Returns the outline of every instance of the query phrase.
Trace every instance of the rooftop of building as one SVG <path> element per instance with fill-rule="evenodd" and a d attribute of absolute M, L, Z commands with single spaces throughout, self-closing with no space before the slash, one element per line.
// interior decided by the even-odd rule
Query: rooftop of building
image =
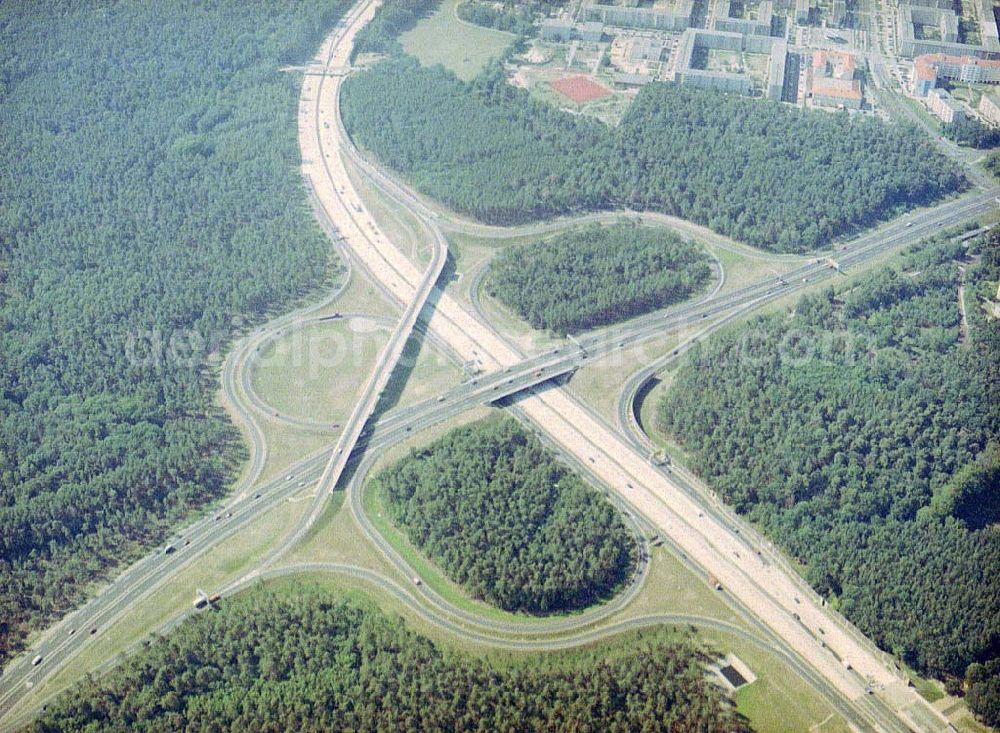
<path fill-rule="evenodd" d="M 812 87 L 813 97 L 817 96 L 835 98 L 839 98 L 847 100 L 861 100 L 863 97 L 860 82 L 853 80 L 847 83 L 843 80 L 824 78 L 814 80 Z"/>
<path fill-rule="evenodd" d="M 830 77 L 838 79 L 850 79 L 854 76 L 857 65 L 856 58 L 850 53 L 832 50 L 818 50 L 814 52 L 812 62 L 814 74 L 819 77 Z"/>
<path fill-rule="evenodd" d="M 938 53 L 920 55 L 914 60 L 915 70 L 915 78 L 919 80 L 928 80 L 936 78 L 936 67 L 940 64 L 944 63 L 956 65 L 973 65 L 995 69 L 1000 68 L 1000 60 L 988 60 L 969 55 L 961 56 L 956 56 Z"/>
<path fill-rule="evenodd" d="M 937 88 L 932 90 L 928 93 L 928 97 L 935 97 L 943 103 L 954 110 L 962 110 L 962 104 L 952 97 L 948 91 L 944 89 Z"/>

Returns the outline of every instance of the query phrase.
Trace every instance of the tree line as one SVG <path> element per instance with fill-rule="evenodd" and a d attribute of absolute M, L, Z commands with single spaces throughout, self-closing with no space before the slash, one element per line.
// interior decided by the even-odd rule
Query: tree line
<path fill-rule="evenodd" d="M 536 20 L 541 13 L 552 5 L 546 2 L 519 2 L 508 0 L 502 3 L 483 2 L 482 0 L 466 0 L 456 5 L 456 13 L 461 20 L 481 26 L 512 33 L 527 38 L 537 34 Z"/>
<path fill-rule="evenodd" d="M 983 164 L 987 171 L 992 174 L 996 178 L 1000 178 L 1000 150 L 994 150 L 985 157 Z"/>
<path fill-rule="evenodd" d="M 911 207 L 927 204 L 966 185 L 963 176 L 917 129 L 868 118 L 795 109 L 786 105 L 662 83 L 648 85 L 637 95 L 618 127 L 610 128 L 594 118 L 564 112 L 507 83 L 505 67 L 498 60 L 468 84 L 441 67 L 423 68 L 414 59 L 397 54 L 346 80 L 343 92 L 343 118 L 352 138 L 426 194 L 465 214 L 491 224 L 518 224 L 563 214 L 626 207 L 677 215 L 759 247 L 778 252 L 799 252 L 824 245 L 836 236 L 877 223 Z"/>
<path fill-rule="evenodd" d="M 966 117 L 944 126 L 944 135 L 961 145 L 978 149 L 996 148 L 1000 144 L 1000 129 L 984 124 L 978 118 Z"/>
<path fill-rule="evenodd" d="M 638 548 L 615 507 L 554 458 L 540 442 L 509 417 L 458 428 L 379 473 L 371 486 L 383 496 L 390 517 L 406 534 L 410 541 L 475 597 L 509 611 L 544 614 L 584 608 L 614 593 L 627 579 L 636 565 Z"/>
<path fill-rule="evenodd" d="M 372 53 L 376 54 L 403 53 L 398 38 L 401 34 L 413 28 L 420 19 L 428 15 L 439 7 L 441 0 L 388 0 L 380 5 L 369 22 L 355 34 L 351 54 L 352 63 L 360 54 Z"/>
<path fill-rule="evenodd" d="M 550 329 L 562 334 L 617 322 L 687 299 L 704 287 L 711 275 L 710 260 L 699 246 L 668 229 L 638 226 L 634 223 L 625 222 L 606 227 L 596 224 L 567 231 L 544 241 L 504 249 L 492 262 L 486 291 L 510 307 L 536 329 Z"/>
<path fill-rule="evenodd" d="M 709 653 L 689 636 L 664 629 L 632 634 L 587 650 L 498 662 L 455 652 L 407 629 L 400 618 L 383 613 L 371 603 L 340 599 L 306 583 L 294 583 L 284 591 L 259 586 L 223 602 L 220 609 L 196 617 L 117 666 L 101 680 L 88 679 L 57 699 L 30 729 L 39 733 L 86 730 L 119 731 L 388 731 L 510 732 L 600 731 L 610 733 L 693 731 L 708 733 L 743 733 L 750 728 L 703 670 Z"/>
<path fill-rule="evenodd" d="M 162 540 L 171 526 L 222 494 L 244 452 L 226 416 L 214 404 L 218 378 L 205 359 L 223 353 L 231 335 L 322 282 L 330 272 L 330 246 L 312 218 L 299 174 L 295 118 L 301 78 L 278 69 L 307 60 L 347 3 L 309 0 L 278 4 L 259 0 L 206 3 L 184 0 L 156 3 L 71 0 L 39 14 L 29 5 L 12 6 L 0 31 L 0 98 L 4 113 L 0 131 L 0 543 L 0 661 L 21 647 L 26 634 L 82 601 L 88 584 Z"/>
<path fill-rule="evenodd" d="M 1000 275 L 1000 230 L 994 230 L 984 242 L 971 245 L 935 240 L 905 255 L 897 267 L 880 269 L 845 288 L 802 297 L 792 313 L 764 316 L 699 345 L 687 358 L 658 408 L 658 428 L 682 444 L 699 475 L 799 561 L 809 582 L 881 646 L 923 672 L 960 681 L 976 662 L 994 666 L 1000 629 L 1000 537 L 995 530 L 1000 517 L 998 447 L 1000 440 L 1000 322 L 969 297 L 968 339 L 964 338 L 957 293 L 964 274 L 967 287 L 995 292 Z M 989 684 L 980 681 L 976 699 L 988 698 Z"/>

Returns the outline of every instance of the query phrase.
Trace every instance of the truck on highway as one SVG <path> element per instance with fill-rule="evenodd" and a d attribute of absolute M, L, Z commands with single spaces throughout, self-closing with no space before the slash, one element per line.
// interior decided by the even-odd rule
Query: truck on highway
<path fill-rule="evenodd" d="M 38 666 L 43 660 L 43 659 L 42 655 L 36 655 L 32 661 L 32 666 Z"/>
<path fill-rule="evenodd" d="M 174 545 L 172 544 L 168 544 L 164 549 L 164 554 L 167 555 L 172 554 L 176 549 Z"/>
<path fill-rule="evenodd" d="M 719 580 L 713 575 L 709 573 L 708 578 L 708 582 L 711 587 L 715 590 L 720 591 L 722 590 L 722 586 Z"/>

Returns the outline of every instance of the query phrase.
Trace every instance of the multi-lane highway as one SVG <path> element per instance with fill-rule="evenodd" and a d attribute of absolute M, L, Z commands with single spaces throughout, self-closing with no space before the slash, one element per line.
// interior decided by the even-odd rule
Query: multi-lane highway
<path fill-rule="evenodd" d="M 727 527 L 702 513 L 694 520 L 699 507 L 672 481 L 651 470 L 636 450 L 598 423 L 562 391 L 554 390 L 519 401 L 525 414 L 567 452 L 593 464 L 591 469 L 602 481 L 624 495 L 703 566 L 712 569 L 738 598 L 754 611 L 860 709 L 871 707 L 872 725 L 885 728 L 914 726 L 931 728 L 942 725 L 941 719 L 914 720 L 924 713 L 921 701 L 904 690 L 893 689 L 894 699 L 881 698 L 868 705 L 863 683 L 866 678 L 883 687 L 900 685 L 897 677 L 871 649 L 857 640 L 831 612 L 809 599 L 799 599 L 797 585 L 781 568 L 741 559 L 737 548 L 743 547 Z M 515 350 L 445 294 L 440 298 L 430 323 L 457 352 L 505 367 L 519 359 Z M 347 241 L 366 262 L 374 276 L 387 282 L 413 282 L 412 266 L 372 226 L 373 237 L 364 242 Z M 379 172 L 366 170 L 364 162 L 357 160 L 338 120 L 325 135 L 322 131 L 316 141 L 305 140 L 302 149 L 326 155 L 330 151 L 343 151 L 374 180 L 379 181 Z M 335 223 L 343 214 L 328 192 L 352 188 L 348 177 L 343 169 L 325 181 L 313 179 L 317 194 Z M 316 90 L 318 113 L 338 114 L 339 79 Z M 434 226 L 419 202 L 414 206 L 406 197 L 392 196 L 427 225 Z M 826 641 L 818 645 L 812 629 L 822 629 L 824 624 L 830 628 L 822 633 Z M 381 186 L 390 194 L 400 186 L 391 181 Z"/>
<path fill-rule="evenodd" d="M 186 529 L 172 554 L 154 553 L 132 567 L 87 605 L 47 632 L 29 653 L 11 665 L 0 680 L 0 714 L 8 712 L 41 679 L 55 671 L 103 629 L 182 568 L 308 484 L 322 481 L 313 506 L 282 548 L 288 547 L 310 527 L 357 445 L 368 447 L 367 456 L 424 428 L 480 404 L 523 392 L 544 381 L 551 386 L 519 398 L 518 409 L 596 481 L 611 486 L 673 540 L 687 560 L 726 579 L 727 590 L 748 616 L 759 616 L 761 633 L 777 639 L 788 658 L 839 703 L 859 727 L 901 729 L 891 708 L 917 704 L 867 700 L 861 692 L 865 680 L 855 678 L 820 652 L 815 629 L 821 622 L 844 634 L 830 633 L 828 644 L 874 657 L 868 668 L 885 671 L 884 663 L 844 623 L 809 597 L 801 618 L 811 626 L 799 631 L 790 621 L 792 598 L 801 598 L 801 579 L 780 569 L 745 571 L 727 555 L 746 546 L 738 520 L 722 517 L 710 506 L 703 527 L 692 526 L 697 513 L 705 510 L 701 495 L 675 476 L 666 476 L 646 463 L 645 451 L 613 434 L 594 414 L 548 381 L 594 358 L 648 338 L 759 305 L 836 274 L 822 259 L 807 261 L 784 276 L 587 335 L 579 340 L 582 348 L 566 347 L 525 359 L 482 321 L 443 294 L 431 295 L 447 249 L 437 215 L 394 180 L 363 161 L 343 134 L 338 113 L 339 78 L 320 75 L 306 78 L 300 127 L 304 158 L 322 223 L 344 235 L 343 246 L 356 270 L 366 271 L 394 300 L 408 305 L 403 319 L 377 365 L 365 393 L 345 427 L 337 447 L 300 461 L 283 476 L 250 493 L 267 453 L 263 437 L 251 427 L 252 465 L 232 504 Z M 430 332 L 462 359 L 477 358 L 493 370 L 435 399 L 385 414 L 367 434 L 362 432 L 417 317 L 426 319 Z M 372 182 L 416 216 L 430 233 L 435 244 L 431 266 L 422 274 L 397 253 L 367 215 L 345 172 L 342 151 Z M 948 226 L 972 219 L 996 207 L 993 190 L 925 210 L 857 240 L 835 256 L 842 270 Z M 331 68 L 343 68 L 352 33 L 369 17 L 375 5 L 360 2 L 324 47 L 323 60 Z M 428 594 L 424 586 L 419 593 L 438 619 L 451 618 L 463 627 L 483 626 L 483 619 L 468 617 Z M 246 358 L 227 361 L 223 385 L 238 381 L 237 365 Z M 525 625 L 508 633 L 528 635 L 536 631 Z M 363 513 L 352 499 L 352 509 L 365 528 Z M 245 357 L 253 340 L 249 339 L 236 350 Z M 28 660 L 37 653 L 44 661 L 35 668 Z M 878 677 L 883 684 L 895 681 L 891 672 Z M 428 298 L 438 301 L 433 310 L 423 308 Z M 904 714 L 915 729 L 925 727 Z"/>

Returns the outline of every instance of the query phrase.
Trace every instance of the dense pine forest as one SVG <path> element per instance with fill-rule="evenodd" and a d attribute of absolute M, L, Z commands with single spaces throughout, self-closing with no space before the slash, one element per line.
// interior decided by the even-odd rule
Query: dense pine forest
<path fill-rule="evenodd" d="M 257 587 L 186 623 L 101 679 L 85 682 L 58 700 L 31 729 L 39 733 L 54 731 L 307 731 L 534 732 L 560 731 L 744 733 L 749 727 L 705 674 L 706 652 L 685 635 L 662 630 L 633 634 L 591 649 L 499 664 L 449 650 L 407 629 L 399 617 L 391 617 L 367 603 L 334 598 L 313 586 L 299 583 L 285 593 Z"/>
<path fill-rule="evenodd" d="M 0 661 L 21 645 L 26 631 L 81 601 L 86 584 L 162 537 L 169 526 L 222 492 L 240 452 L 233 429 L 213 405 L 216 378 L 202 367 L 210 353 L 222 353 L 233 329 L 319 284 L 329 269 L 329 245 L 313 222 L 299 176 L 295 116 L 301 79 L 278 68 L 308 59 L 346 5 L 328 0 L 248 0 L 143 2 L 74 0 L 44 6 L 7 2 L 0 30 L 0 180 Z"/>
<path fill-rule="evenodd" d="M 354 140 L 425 193 L 462 213 L 492 224 L 516 224 L 574 212 L 628 207 L 677 215 L 759 247 L 778 252 L 799 252 L 821 246 L 840 234 L 884 220 L 905 209 L 933 201 L 966 185 L 962 176 L 918 130 L 866 118 L 799 110 L 775 103 L 666 84 L 649 84 L 639 93 L 616 129 L 594 119 L 558 110 L 507 83 L 503 65 L 498 61 L 467 85 L 442 67 L 423 68 L 413 59 L 398 54 L 345 81 L 342 109 L 345 123 Z"/>
<path fill-rule="evenodd" d="M 376 475 L 372 489 L 381 492 L 392 520 L 403 529 L 411 541 L 472 595 L 507 610 L 534 613 L 549 613 L 586 607 L 609 595 L 622 585 L 635 567 L 637 546 L 615 508 L 562 464 L 530 434 L 509 417 L 458 428 Z"/>
<path fill-rule="evenodd" d="M 617 322 L 687 299 L 704 287 L 711 275 L 710 259 L 697 245 L 666 229 L 639 226 L 633 223 L 622 223 L 607 227 L 593 225 L 564 232 L 548 240 L 505 249 L 492 262 L 486 290 L 516 312 L 535 328 L 565 333 Z"/>
<path fill-rule="evenodd" d="M 966 245 L 937 241 L 909 253 L 899 267 L 880 269 L 841 293 L 831 290 L 802 298 L 791 318 L 784 314 L 761 317 L 693 349 L 658 409 L 659 426 L 683 445 L 695 469 L 739 511 L 746 514 L 804 564 L 806 578 L 875 641 L 924 673 L 962 678 L 969 664 L 999 658 L 1000 590 L 1000 322 L 983 307 L 995 299 L 1000 272 L 1000 230 L 967 253 Z M 963 324 L 958 304 L 959 286 L 964 283 L 969 322 Z M 1000 663 L 968 670 L 980 678 Z M 987 698 L 991 687 L 980 680 L 976 695 Z M 994 709 L 1000 709 L 996 680 L 992 688 Z"/>

